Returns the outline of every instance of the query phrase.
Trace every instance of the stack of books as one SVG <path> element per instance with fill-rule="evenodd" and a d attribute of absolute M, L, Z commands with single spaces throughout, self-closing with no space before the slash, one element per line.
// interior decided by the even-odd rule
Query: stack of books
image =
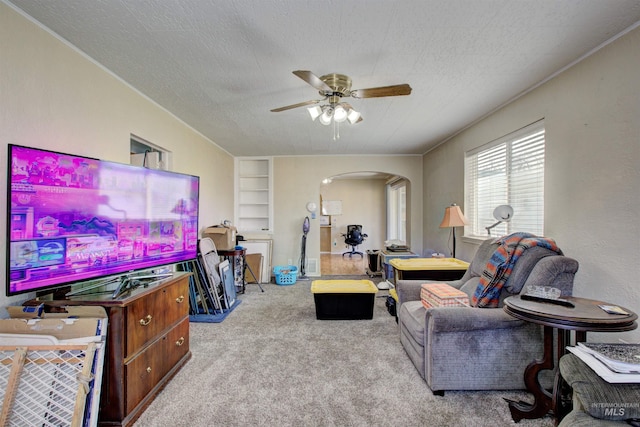
<path fill-rule="evenodd" d="M 593 369 L 601 378 L 610 383 L 640 383 L 640 344 L 586 343 L 578 343 L 578 345 L 573 347 L 568 347 L 569 351 L 574 354 Z"/>

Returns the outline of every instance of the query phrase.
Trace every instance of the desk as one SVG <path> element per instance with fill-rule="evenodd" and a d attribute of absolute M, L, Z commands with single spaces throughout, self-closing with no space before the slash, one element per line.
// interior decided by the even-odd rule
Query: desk
<path fill-rule="evenodd" d="M 382 269 L 383 275 L 383 280 L 390 281 L 394 278 L 393 269 L 390 264 L 390 261 L 394 259 L 399 259 L 416 258 L 420 256 L 415 253 L 408 251 L 398 251 L 396 252 L 385 249 L 380 251 L 380 261 Z"/>
<path fill-rule="evenodd" d="M 602 332 L 617 332 L 633 330 L 637 328 L 637 315 L 628 309 L 624 308 L 629 314 L 625 315 L 608 314 L 597 306 L 603 304 L 611 305 L 601 301 L 575 297 L 562 297 L 576 307 L 568 307 L 547 303 L 523 300 L 518 296 L 512 296 L 505 299 L 503 308 L 505 312 L 519 319 L 542 325 L 544 329 L 544 351 L 542 359 L 533 361 L 525 368 L 524 379 L 528 391 L 534 395 L 534 404 L 522 402 L 508 401 L 512 418 L 516 423 L 522 419 L 540 418 L 553 410 L 557 417 L 557 397 L 541 387 L 538 378 L 539 371 L 546 369 L 550 370 L 557 366 L 558 359 L 565 353 L 566 346 L 571 344 L 571 330 L 575 331 L 575 342 L 585 341 L 587 331 Z M 558 330 L 557 339 L 557 354 L 553 354 L 553 343 L 554 329 Z M 555 381 L 554 392 L 558 387 L 558 374 Z"/>
<path fill-rule="evenodd" d="M 394 273 L 394 283 L 401 279 L 417 279 L 443 281 L 456 280 L 461 278 L 469 267 L 469 263 L 453 258 L 411 258 L 407 259 L 392 259 L 389 264 L 393 267 Z"/>

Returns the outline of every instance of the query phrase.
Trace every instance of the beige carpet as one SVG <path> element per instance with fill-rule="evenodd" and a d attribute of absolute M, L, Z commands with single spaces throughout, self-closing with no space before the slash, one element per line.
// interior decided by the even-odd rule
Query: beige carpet
<path fill-rule="evenodd" d="M 193 357 L 140 417 L 135 426 L 444 426 L 495 426 L 514 425 L 503 397 L 530 400 L 528 393 L 512 391 L 478 392 L 448 392 L 442 397 L 433 395 L 410 362 L 400 344 L 395 319 L 386 312 L 383 298 L 376 298 L 373 320 L 325 321 L 316 320 L 310 281 L 299 281 L 292 286 L 263 285 L 266 291 L 262 294 L 256 285 L 248 285 L 246 294 L 240 296 L 242 303 L 220 324 L 191 323 L 191 349 Z M 517 426 L 553 426 L 551 417 L 538 420 L 522 420 Z M 377 295 L 386 295 L 386 291 L 380 291 Z"/>

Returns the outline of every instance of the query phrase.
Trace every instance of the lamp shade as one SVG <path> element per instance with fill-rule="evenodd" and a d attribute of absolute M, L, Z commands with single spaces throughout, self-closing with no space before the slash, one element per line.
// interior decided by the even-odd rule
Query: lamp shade
<path fill-rule="evenodd" d="M 469 224 L 466 218 L 462 212 L 459 206 L 453 204 L 445 209 L 444 217 L 440 225 L 440 228 L 455 227 L 463 226 Z"/>
<path fill-rule="evenodd" d="M 510 221 L 513 216 L 514 212 L 513 208 L 509 205 L 499 205 L 494 209 L 493 214 L 494 218 L 498 221 L 502 222 L 506 222 Z"/>
<path fill-rule="evenodd" d="M 512 219 L 514 212 L 513 208 L 509 205 L 498 205 L 493 212 L 493 216 L 498 221 L 490 226 L 486 227 L 485 228 L 490 236 L 491 234 L 491 230 L 498 225 L 503 222 L 508 222 Z"/>

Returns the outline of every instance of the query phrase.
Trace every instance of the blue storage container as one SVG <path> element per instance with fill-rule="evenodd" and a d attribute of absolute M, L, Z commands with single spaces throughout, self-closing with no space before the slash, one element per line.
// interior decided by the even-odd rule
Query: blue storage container
<path fill-rule="evenodd" d="M 296 266 L 289 265 L 287 266 L 274 266 L 274 272 L 276 284 L 281 285 L 292 285 L 296 283 L 297 279 L 297 272 L 298 270 Z"/>

